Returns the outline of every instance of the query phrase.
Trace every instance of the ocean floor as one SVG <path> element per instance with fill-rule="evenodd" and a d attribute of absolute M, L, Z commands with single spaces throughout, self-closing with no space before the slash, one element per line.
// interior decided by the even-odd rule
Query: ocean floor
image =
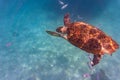
<path fill-rule="evenodd" d="M 43 0 L 12 0 L 14 1 L 8 0 L 1 0 L 0 3 L 0 58 L 0 80 L 119 80 L 120 72 L 120 59 L 119 54 L 120 56 L 120 50 L 118 49 L 112 56 L 105 54 L 100 63 L 93 68 L 93 70 L 89 69 L 88 65 L 87 64 L 89 61 L 88 57 L 88 53 L 85 52 L 75 47 L 65 40 L 61 38 L 55 37 L 49 35 L 44 31 L 48 30 L 55 31 L 56 28 L 63 25 L 63 18 L 65 13 L 70 13 L 72 21 L 84 21 L 97 27 L 98 27 L 109 35 L 116 41 L 120 44 L 120 23 L 119 25 L 120 19 L 120 1 L 118 0 L 111 1 L 107 0 L 101 0 L 100 2 L 96 3 L 89 2 L 89 0 L 80 0 L 80 2 L 76 0 L 77 1 L 71 0 L 72 1 L 65 0 L 61 1 L 55 0 L 52 1 L 48 0 L 41 1 Z M 80 7 L 79 2 L 80 4 L 85 3 L 85 5 L 86 6 L 82 5 Z M 60 8 L 65 5 L 68 4 L 65 8 Z M 93 0 L 93 2 L 96 2 L 100 0 L 98 0 Z M 83 11 L 79 11 L 79 6 Z M 90 4 L 95 5 L 91 7 L 90 8 Z M 83 8 L 87 9 L 88 7 L 88 11 Z M 60 2 L 64 2 L 64 4 L 62 3 Z M 98 4 L 101 6 L 97 6 Z M 97 10 L 98 7 L 99 10 Z M 96 8 L 95 7 L 96 4 Z"/>

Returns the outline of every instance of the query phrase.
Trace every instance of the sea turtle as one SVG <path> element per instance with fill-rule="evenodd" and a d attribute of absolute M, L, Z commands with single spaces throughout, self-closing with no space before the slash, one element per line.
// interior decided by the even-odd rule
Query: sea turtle
<path fill-rule="evenodd" d="M 59 27 L 55 30 L 58 32 L 46 31 L 46 32 L 54 36 L 56 36 L 61 37 L 65 39 L 75 46 L 85 51 L 94 55 L 93 60 L 91 62 L 91 66 L 93 66 L 99 63 L 100 60 L 103 54 L 104 55 L 106 53 L 112 55 L 112 53 L 116 51 L 117 48 L 118 50 L 119 46 L 111 37 L 107 35 L 101 30 L 96 27 L 93 26 L 87 23 L 83 22 L 71 22 L 70 19 L 69 14 L 65 14 L 64 19 L 64 26 Z"/>

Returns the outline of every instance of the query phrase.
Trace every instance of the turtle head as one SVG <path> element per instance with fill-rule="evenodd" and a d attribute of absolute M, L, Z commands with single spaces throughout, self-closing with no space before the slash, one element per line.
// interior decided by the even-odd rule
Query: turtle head
<path fill-rule="evenodd" d="M 58 32 L 64 34 L 66 34 L 67 30 L 67 27 L 63 26 L 59 27 L 55 30 Z"/>

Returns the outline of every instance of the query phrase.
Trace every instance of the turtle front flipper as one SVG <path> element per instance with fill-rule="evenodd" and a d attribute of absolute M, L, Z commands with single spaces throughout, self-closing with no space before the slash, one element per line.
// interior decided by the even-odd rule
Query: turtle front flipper
<path fill-rule="evenodd" d="M 56 32 L 50 31 L 47 30 L 46 32 L 51 35 L 53 36 L 60 37 L 62 36 L 60 34 Z"/>
<path fill-rule="evenodd" d="M 64 20 L 64 24 L 67 28 L 70 23 L 70 17 L 68 13 L 66 15 L 65 13 Z"/>
<path fill-rule="evenodd" d="M 58 32 L 49 31 L 47 30 L 46 32 L 51 35 L 54 36 L 63 38 L 67 40 L 67 36 L 63 34 L 57 33 Z"/>
<path fill-rule="evenodd" d="M 95 55 L 94 55 L 91 65 L 94 66 L 99 63 L 99 62 L 101 59 L 102 55 L 98 54 L 97 54 Z"/>

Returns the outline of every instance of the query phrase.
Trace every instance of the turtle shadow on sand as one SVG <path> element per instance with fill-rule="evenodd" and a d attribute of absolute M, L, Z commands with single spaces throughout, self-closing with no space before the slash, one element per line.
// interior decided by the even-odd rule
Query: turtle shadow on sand
<path fill-rule="evenodd" d="M 106 74 L 104 70 L 102 69 L 99 70 L 99 71 L 91 75 L 91 80 L 111 80 Z"/>

